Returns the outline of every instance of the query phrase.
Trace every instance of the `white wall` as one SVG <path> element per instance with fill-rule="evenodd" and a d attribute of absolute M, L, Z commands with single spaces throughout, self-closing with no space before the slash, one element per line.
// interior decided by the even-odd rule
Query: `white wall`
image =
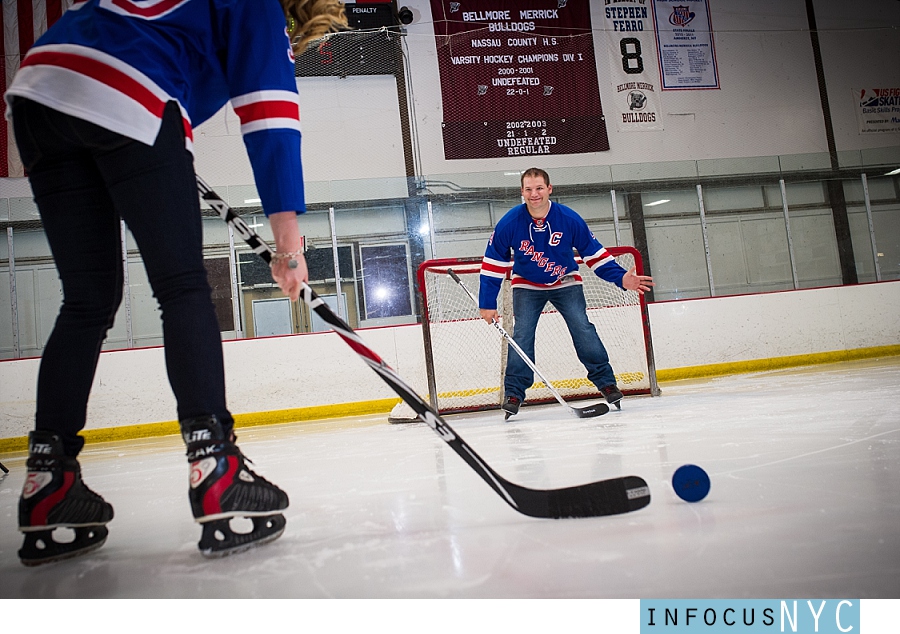
<path fill-rule="evenodd" d="M 346 78 L 330 77 L 298 78 L 297 83 L 300 96 L 303 169 L 308 203 L 377 198 L 406 197 L 407 191 L 396 83 L 393 76 L 351 76 Z M 213 187 L 225 185 L 247 185 L 246 197 L 255 197 L 254 179 L 240 132 L 240 122 L 230 105 L 226 105 L 217 114 L 197 128 L 194 139 L 195 169 Z M 323 183 L 346 180 L 358 182 L 336 186 Z M 233 200 L 232 205 L 244 202 Z"/>
<path fill-rule="evenodd" d="M 658 303 L 649 305 L 654 349 L 658 369 L 680 368 L 894 345 L 900 345 L 900 281 L 872 284 Z"/>
<path fill-rule="evenodd" d="M 549 169 L 773 156 L 828 152 L 805 7 L 805 0 L 709 0 L 721 86 L 720 90 L 660 91 L 664 131 L 620 132 L 608 124 L 610 150 L 606 152 L 545 157 L 540 163 Z M 299 78 L 302 116 L 304 169 L 311 202 L 404 196 L 406 179 L 396 82 L 392 76 Z M 841 153 L 900 146 L 900 134 L 859 134 L 852 89 L 899 86 L 900 3 L 889 0 L 858 0 L 851 5 L 841 0 L 814 0 L 837 148 Z M 515 158 L 446 161 L 443 157 L 441 95 L 430 0 L 404 0 L 417 16 L 404 37 L 408 79 L 420 172 L 427 175 L 496 172 L 521 169 L 523 160 Z M 197 171 L 213 186 L 246 185 L 252 190 L 253 181 L 234 112 L 228 106 L 194 132 Z M 590 0 L 601 102 L 607 110 L 614 91 L 602 16 L 603 0 Z M 586 182 L 581 174 L 555 171 L 556 182 Z M 0 179 L 0 197 L 28 196 L 6 182 Z M 361 180 L 357 187 L 322 184 Z"/>
<path fill-rule="evenodd" d="M 648 173 L 642 164 L 823 153 L 828 149 L 804 0 L 709 0 L 721 89 L 659 91 L 664 130 L 620 133 L 608 120 L 609 152 L 541 157 L 541 165 L 553 170 L 557 182 L 590 182 L 575 167 L 635 165 L 617 175 L 626 179 Z M 361 191 L 377 196 L 405 195 L 405 176 L 396 87 L 393 77 L 300 78 L 305 174 L 313 201 L 348 200 Z M 899 86 L 900 3 L 883 0 L 859 0 L 850 7 L 840 0 L 814 0 L 837 151 L 846 152 L 900 146 L 900 134 L 858 134 L 853 88 Z M 448 160 L 443 159 L 441 90 L 429 0 L 406 0 L 416 17 L 404 39 L 412 117 L 421 173 L 431 177 L 465 172 L 474 180 L 523 168 L 523 158 Z M 198 169 L 211 184 L 252 183 L 232 114 L 221 113 L 199 128 L 195 141 Z M 611 76 L 602 0 L 590 0 L 601 104 L 610 112 L 615 82 Z M 358 191 L 333 191 L 319 181 L 364 180 Z M 806 167 L 828 168 L 827 155 L 822 163 Z M 657 172 L 653 176 L 678 175 Z"/>
<path fill-rule="evenodd" d="M 874 284 L 669 302 L 649 306 L 657 369 L 662 370 L 900 344 L 900 281 Z M 229 407 L 234 414 L 273 411 L 395 398 L 394 392 L 333 332 L 224 342 Z M 89 407 L 89 429 L 170 421 L 175 419 L 175 404 L 165 376 L 162 348 L 102 353 Z M 38 359 L 0 361 L 0 438 L 24 437 L 32 427 Z M 421 394 L 427 392 L 421 329 L 418 325 L 361 330 L 362 339 Z"/>
<path fill-rule="evenodd" d="M 859 134 L 854 108 L 856 101 L 851 91 L 866 87 L 900 87 L 900 30 L 900 3 L 895 0 L 859 0 L 849 5 L 841 0 L 814 0 L 830 106 L 834 124 L 835 141 L 839 150 L 851 150 L 882 147 L 897 143 L 897 135 Z"/>

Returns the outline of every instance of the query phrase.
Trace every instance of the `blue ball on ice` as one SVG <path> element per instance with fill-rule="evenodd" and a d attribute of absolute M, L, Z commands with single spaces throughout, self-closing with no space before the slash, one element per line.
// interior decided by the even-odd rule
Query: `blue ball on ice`
<path fill-rule="evenodd" d="M 697 502 L 705 498 L 710 489 L 710 480 L 708 475 L 701 467 L 691 464 L 687 464 L 678 468 L 673 475 L 672 480 L 673 487 L 677 495 L 682 499 L 688 502 Z"/>

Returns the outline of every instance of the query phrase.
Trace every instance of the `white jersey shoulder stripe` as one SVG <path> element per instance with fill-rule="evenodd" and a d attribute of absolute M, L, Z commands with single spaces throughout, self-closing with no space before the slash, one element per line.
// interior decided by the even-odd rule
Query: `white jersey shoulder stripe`
<path fill-rule="evenodd" d="M 482 261 L 498 267 L 511 268 L 513 263 L 509 261 L 498 260 L 486 257 L 483 257 Z"/>
<path fill-rule="evenodd" d="M 247 105 L 268 101 L 286 101 L 296 103 L 299 107 L 299 96 L 296 92 L 285 90 L 265 90 L 247 93 L 231 99 L 232 106 L 236 109 Z"/>
<path fill-rule="evenodd" d="M 607 256 L 589 264 L 590 268 L 594 270 L 610 262 L 614 262 L 615 258 L 611 255 L 607 255 Z"/>
<path fill-rule="evenodd" d="M 263 130 L 280 129 L 289 129 L 301 131 L 300 124 L 297 119 L 289 118 L 268 118 L 252 121 L 241 125 L 241 133 L 244 135 Z"/>
<path fill-rule="evenodd" d="M 300 124 L 299 95 L 295 92 L 284 90 L 264 90 L 249 93 L 236 97 L 231 100 L 232 105 L 241 122 L 241 131 L 243 135 L 263 130 L 278 129 L 288 129 L 300 131 Z"/>

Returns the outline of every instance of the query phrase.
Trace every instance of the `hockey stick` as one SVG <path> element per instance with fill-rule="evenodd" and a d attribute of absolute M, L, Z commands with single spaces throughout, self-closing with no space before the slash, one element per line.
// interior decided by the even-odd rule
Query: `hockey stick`
<path fill-rule="evenodd" d="M 1 462 L 0 465 L 0 470 L 2 470 L 3 474 L 5 474 L 9 473 L 9 469 L 5 467 Z"/>
<path fill-rule="evenodd" d="M 567 403 L 558 392 L 537 368 L 533 362 L 495 318 L 491 323 L 521 358 L 540 379 L 561 405 L 580 418 L 587 418 L 600 416 L 610 412 L 608 405 L 604 403 L 598 403 L 594 405 L 582 408 L 574 407 Z M 458 284 L 478 308 L 478 301 L 452 269 L 447 269 L 449 275 Z"/>
<path fill-rule="evenodd" d="M 372 350 L 368 347 L 352 329 L 325 304 L 308 285 L 304 284 L 301 290 L 302 299 L 415 411 L 419 418 L 429 426 L 498 494 L 514 509 L 525 515 L 543 518 L 592 517 L 625 513 L 645 507 L 650 503 L 650 490 L 645 480 L 636 476 L 624 476 L 561 489 L 539 490 L 523 487 L 507 481 L 482 460 L 480 456 L 393 370 Z M 242 238 L 264 261 L 270 264 L 274 251 L 197 175 L 198 188 L 201 196 Z"/>

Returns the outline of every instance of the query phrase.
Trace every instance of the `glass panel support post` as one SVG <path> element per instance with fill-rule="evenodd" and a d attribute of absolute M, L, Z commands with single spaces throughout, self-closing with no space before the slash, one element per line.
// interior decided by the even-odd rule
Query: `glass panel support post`
<path fill-rule="evenodd" d="M 232 310 L 234 330 L 236 339 L 244 338 L 241 317 L 240 306 L 241 292 L 238 284 L 237 265 L 237 257 L 235 248 L 233 227 L 228 223 L 229 247 L 229 258 L 230 280 L 232 291 Z"/>
<path fill-rule="evenodd" d="M 129 349 L 134 348 L 134 341 L 131 297 L 129 275 L 126 226 L 124 220 L 120 220 L 120 231 L 123 273 L 123 282 L 124 300 L 126 315 L 126 330 L 127 346 Z"/>
<path fill-rule="evenodd" d="M 344 313 L 344 302 L 341 300 L 342 296 L 341 277 L 335 219 L 335 211 L 333 206 L 329 206 L 329 218 L 331 238 L 336 291 L 337 305 L 337 314 L 342 319 L 348 322 L 348 317 Z"/>
<path fill-rule="evenodd" d="M 21 356 L 19 332 L 18 311 L 16 281 L 16 272 L 14 251 L 13 226 L 7 226 L 8 257 L 9 275 L 10 297 L 13 343 L 13 358 L 19 359 Z"/>
<path fill-rule="evenodd" d="M 782 208 L 785 225 L 789 259 L 791 267 L 793 287 L 795 290 L 800 288 L 796 265 L 790 222 L 789 209 L 787 200 L 785 180 L 780 178 L 779 182 L 782 201 Z"/>
<path fill-rule="evenodd" d="M 698 184 L 696 186 L 698 199 L 702 233 L 706 262 L 710 295 L 711 297 L 715 297 L 715 290 L 708 236 L 708 231 L 705 214 L 705 209 L 702 192 L 702 185 Z"/>
<path fill-rule="evenodd" d="M 861 173 L 861 180 L 863 188 L 866 214 L 872 251 L 876 281 L 882 281 L 882 276 L 878 256 L 871 205 L 866 173 Z"/>
<path fill-rule="evenodd" d="M 616 191 L 612 188 L 610 192 L 615 235 L 616 242 L 616 246 L 621 246 L 621 240 L 619 222 L 619 217 L 617 203 Z"/>

